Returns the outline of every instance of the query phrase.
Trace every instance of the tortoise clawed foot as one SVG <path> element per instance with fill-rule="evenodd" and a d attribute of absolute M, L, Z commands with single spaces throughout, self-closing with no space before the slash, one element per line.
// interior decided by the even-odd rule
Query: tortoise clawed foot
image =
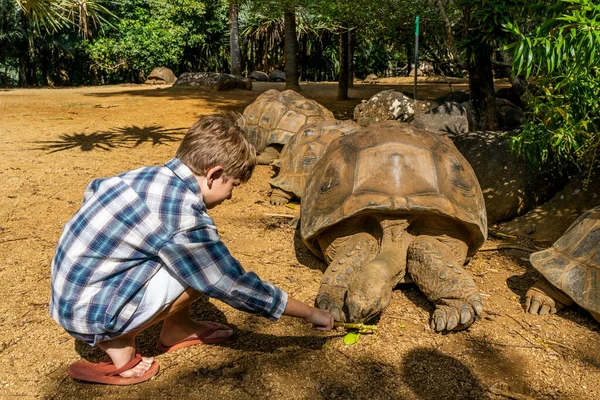
<path fill-rule="evenodd" d="M 526 294 L 525 308 L 525 312 L 541 315 L 553 314 L 567 306 L 573 304 L 573 301 L 564 294 L 549 283 L 545 278 L 541 278 L 530 288 Z"/>
<path fill-rule="evenodd" d="M 466 300 L 453 299 L 443 300 L 437 305 L 430 322 L 431 328 L 437 332 L 448 331 L 456 331 L 465 329 L 471 326 L 478 316 L 482 315 L 483 309 L 483 301 L 479 295 L 475 295 Z"/>
<path fill-rule="evenodd" d="M 288 203 L 288 200 L 278 196 L 272 195 L 270 198 L 270 204 L 276 206 L 283 206 Z"/>
<path fill-rule="evenodd" d="M 346 322 L 346 318 L 345 314 L 342 310 L 342 305 L 337 302 L 330 296 L 327 294 L 321 293 L 317 295 L 315 303 L 316 307 L 321 308 L 319 309 L 329 310 L 332 316 L 336 322 Z"/>
<path fill-rule="evenodd" d="M 542 315 L 553 314 L 557 312 L 557 308 L 554 299 L 539 291 L 532 288 L 526 293 L 525 311 L 531 314 L 537 314 Z"/>

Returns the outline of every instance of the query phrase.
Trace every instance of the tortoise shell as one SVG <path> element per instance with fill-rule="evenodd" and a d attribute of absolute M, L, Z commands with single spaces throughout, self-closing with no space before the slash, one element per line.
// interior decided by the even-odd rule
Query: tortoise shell
<path fill-rule="evenodd" d="M 292 193 L 301 199 L 306 182 L 306 178 L 317 161 L 324 153 L 331 142 L 338 137 L 352 133 L 358 129 L 358 125 L 354 122 L 349 120 L 345 121 L 340 121 L 333 118 L 327 118 L 320 121 L 307 124 L 300 129 L 283 148 L 279 159 L 272 163 L 273 165 L 280 168 L 279 174 L 270 181 L 271 185 Z"/>
<path fill-rule="evenodd" d="M 317 163 L 308 177 L 302 203 L 301 236 L 313 253 L 320 255 L 317 239 L 322 232 L 343 220 L 366 213 L 440 215 L 456 221 L 457 228 L 467 233 L 470 256 L 483 244 L 487 237 L 487 220 L 484 199 L 477 179 L 470 165 L 448 138 L 396 121 L 383 121 L 371 125 L 352 134 L 336 139 Z"/>
<path fill-rule="evenodd" d="M 535 269 L 539 271 L 549 282 L 569 296 L 573 301 L 586 310 L 596 313 L 600 313 L 600 204 L 581 215 L 553 245 L 548 249 L 531 254 L 530 260 Z"/>
<path fill-rule="evenodd" d="M 243 115 L 245 122 L 245 129 L 250 141 L 255 147 L 259 154 L 270 144 L 284 144 L 307 123 L 311 123 L 327 117 L 333 117 L 333 113 L 313 100 L 307 99 L 293 90 L 279 91 L 274 89 L 270 89 L 259 96 L 244 110 Z"/>

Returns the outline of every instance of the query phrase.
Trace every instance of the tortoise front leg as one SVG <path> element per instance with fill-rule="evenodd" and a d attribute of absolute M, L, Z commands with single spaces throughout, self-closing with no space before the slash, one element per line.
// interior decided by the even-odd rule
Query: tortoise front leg
<path fill-rule="evenodd" d="M 468 328 L 483 311 L 483 302 L 473 280 L 456 260 L 450 248 L 435 238 L 428 236 L 419 236 L 408 248 L 408 271 L 422 292 L 436 305 L 436 309 L 432 316 L 430 324 L 431 328 L 439 332 L 445 330 L 459 330 Z"/>
<path fill-rule="evenodd" d="M 333 255 L 332 259 L 322 279 L 320 288 L 314 304 L 319 308 L 329 310 L 335 321 L 346 322 L 346 308 L 345 304 L 349 283 L 352 277 L 357 271 L 362 264 L 369 261 L 375 257 L 379 248 L 377 241 L 371 234 L 365 232 L 361 232 L 350 236 L 337 239 L 329 246 L 326 257 Z"/>

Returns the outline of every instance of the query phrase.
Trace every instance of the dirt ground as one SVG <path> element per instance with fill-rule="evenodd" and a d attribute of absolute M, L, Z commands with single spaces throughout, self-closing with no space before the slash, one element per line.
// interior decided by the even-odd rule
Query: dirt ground
<path fill-rule="evenodd" d="M 68 364 L 81 359 L 98 362 L 104 354 L 72 339 L 49 317 L 50 263 L 63 225 L 77 209 L 88 181 L 145 165 L 160 165 L 172 157 L 182 136 L 199 116 L 219 109 L 241 111 L 267 88 L 283 89 L 283 84 L 255 84 L 253 90 L 216 93 L 136 85 L 56 89 L 0 90 L 0 294 L 0 398 L 85 399 L 89 398 L 294 399 L 600 399 L 600 326 L 586 312 L 575 308 L 545 318 L 523 314 L 525 290 L 539 277 L 528 262 L 528 252 L 516 249 L 488 250 L 500 242 L 492 237 L 465 268 L 472 273 L 486 303 L 484 316 L 467 331 L 437 335 L 427 326 L 433 307 L 414 285 L 396 287 L 391 304 L 379 318 L 377 334 L 363 336 L 352 347 L 343 344 L 343 331 L 319 333 L 297 320 L 286 317 L 276 323 L 245 314 L 213 300 L 200 300 L 193 306 L 196 317 L 234 324 L 236 338 L 220 346 L 195 346 L 179 352 L 159 355 L 153 348 L 161 326 L 155 326 L 137 338 L 141 354 L 156 356 L 162 370 L 153 381 L 130 387 L 113 387 L 76 382 L 67 376 Z M 324 264 L 309 253 L 286 218 L 266 214 L 296 214 L 300 210 L 269 205 L 271 167 L 258 166 L 252 180 L 234 191 L 234 198 L 211 211 L 225 243 L 245 267 L 311 305 L 317 292 Z M 350 118 L 355 104 L 388 87 L 412 92 L 412 81 L 385 81 L 378 85 L 357 84 L 350 92 L 351 101 L 335 101 L 337 86 L 332 83 L 302 83 L 302 93 L 330 108 L 340 120 Z M 432 99 L 450 90 L 447 84 L 422 81 L 419 85 L 419 97 Z M 454 90 L 467 88 L 466 82 L 454 82 Z"/>

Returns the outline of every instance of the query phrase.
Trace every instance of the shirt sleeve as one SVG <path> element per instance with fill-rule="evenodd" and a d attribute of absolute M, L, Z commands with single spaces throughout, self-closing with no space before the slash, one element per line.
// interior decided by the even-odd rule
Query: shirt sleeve
<path fill-rule="evenodd" d="M 205 226 L 198 229 L 179 233 L 161 247 L 159 256 L 166 266 L 174 272 L 193 288 L 209 296 L 220 300 L 239 310 L 260 315 L 274 321 L 279 319 L 285 310 L 288 296 L 286 292 L 267 282 L 262 281 L 254 272 L 245 272 L 240 263 L 231 254 L 223 242 L 219 238 L 215 227 Z"/>

